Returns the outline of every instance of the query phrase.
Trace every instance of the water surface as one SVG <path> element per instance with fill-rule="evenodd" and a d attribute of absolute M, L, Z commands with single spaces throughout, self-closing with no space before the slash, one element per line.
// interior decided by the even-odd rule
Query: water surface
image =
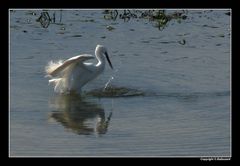
<path fill-rule="evenodd" d="M 152 25 L 147 19 L 132 19 L 125 21 L 120 19 L 112 20 L 106 20 L 102 10 L 63 10 L 60 23 L 60 11 L 55 11 L 56 22 L 45 28 L 37 21 L 42 11 L 24 10 L 12 10 L 10 14 L 10 125 L 10 156 L 166 156 L 230 156 L 231 152 L 230 117 L 231 117 L 230 102 L 230 16 L 226 14 L 229 10 L 188 10 L 187 18 L 180 23 L 176 20 L 170 21 L 164 29 L 160 30 Z M 104 74 L 83 88 L 84 93 L 82 97 L 72 95 L 62 95 L 54 94 L 53 87 L 49 86 L 44 71 L 45 65 L 51 60 L 66 59 L 82 53 L 93 53 L 97 43 L 107 46 L 111 60 L 115 69 L 113 72 L 108 65 Z M 104 91 L 104 87 L 109 80 L 108 87 L 114 87 L 113 91 Z M 48 11 L 50 16 L 53 16 L 54 11 Z"/>

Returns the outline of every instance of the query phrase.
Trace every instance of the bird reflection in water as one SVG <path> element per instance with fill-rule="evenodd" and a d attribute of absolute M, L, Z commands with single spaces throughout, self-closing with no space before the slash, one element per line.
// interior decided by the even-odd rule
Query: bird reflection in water
<path fill-rule="evenodd" d="M 69 95 L 61 95 L 57 96 L 52 100 L 50 102 L 51 106 L 53 106 L 56 110 L 57 111 L 53 111 L 50 115 L 50 119 L 54 119 L 55 121 L 59 122 L 67 129 L 69 129 L 75 133 L 82 135 L 96 134 L 98 135 L 105 134 L 107 131 L 108 127 L 112 114 L 112 112 L 110 112 L 108 117 L 105 117 L 105 112 L 101 105 L 97 104 L 92 101 L 85 98 L 81 97 L 80 96 L 71 94 L 71 95 L 67 94 Z"/>

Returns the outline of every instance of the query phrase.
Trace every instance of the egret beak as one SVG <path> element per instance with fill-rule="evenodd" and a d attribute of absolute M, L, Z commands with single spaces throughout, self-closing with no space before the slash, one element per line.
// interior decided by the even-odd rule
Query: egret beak
<path fill-rule="evenodd" d="M 113 67 L 108 55 L 107 51 L 105 54 L 108 62 L 111 68 L 112 70 L 113 68 Z"/>

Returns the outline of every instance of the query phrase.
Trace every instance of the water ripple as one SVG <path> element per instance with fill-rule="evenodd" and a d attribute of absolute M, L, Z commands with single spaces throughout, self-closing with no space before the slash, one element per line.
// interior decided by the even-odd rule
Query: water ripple
<path fill-rule="evenodd" d="M 194 98 L 219 97 L 224 96 L 228 96 L 230 95 L 230 91 L 226 91 L 206 92 L 188 92 L 190 93 L 184 92 L 155 92 L 145 91 L 138 89 L 124 87 L 110 86 L 106 88 L 94 89 L 88 92 L 85 92 L 86 96 L 87 95 L 98 97 L 135 97 L 139 96 L 152 97 L 172 98 L 189 99 Z"/>

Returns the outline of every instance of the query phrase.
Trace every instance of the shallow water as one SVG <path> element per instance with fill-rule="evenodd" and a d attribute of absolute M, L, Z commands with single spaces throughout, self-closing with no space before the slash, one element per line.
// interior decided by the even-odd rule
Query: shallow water
<path fill-rule="evenodd" d="M 231 156 L 231 146 L 230 120 L 231 116 L 230 103 L 230 16 L 226 14 L 228 10 L 220 10 L 206 11 L 196 10 L 188 11 L 187 18 L 179 23 L 175 20 L 170 21 L 163 30 L 153 27 L 151 22 L 145 19 L 130 19 L 127 23 L 122 20 L 106 20 L 101 10 L 63 10 L 60 23 L 60 11 L 55 11 L 56 23 L 44 28 L 36 21 L 42 11 L 16 10 L 10 12 L 10 128 L 10 156 Z M 115 70 L 113 71 L 107 65 L 104 74 L 84 87 L 84 95 L 80 97 L 75 95 L 58 95 L 53 93 L 53 87 L 49 86 L 44 71 L 45 65 L 51 60 L 66 59 L 82 53 L 93 53 L 97 43 L 107 46 L 111 60 Z M 114 87 L 111 91 L 103 89 L 109 80 L 108 87 Z M 49 11 L 49 16 L 53 15 L 54 11 Z M 114 27 L 110 31 L 109 26 Z"/>

